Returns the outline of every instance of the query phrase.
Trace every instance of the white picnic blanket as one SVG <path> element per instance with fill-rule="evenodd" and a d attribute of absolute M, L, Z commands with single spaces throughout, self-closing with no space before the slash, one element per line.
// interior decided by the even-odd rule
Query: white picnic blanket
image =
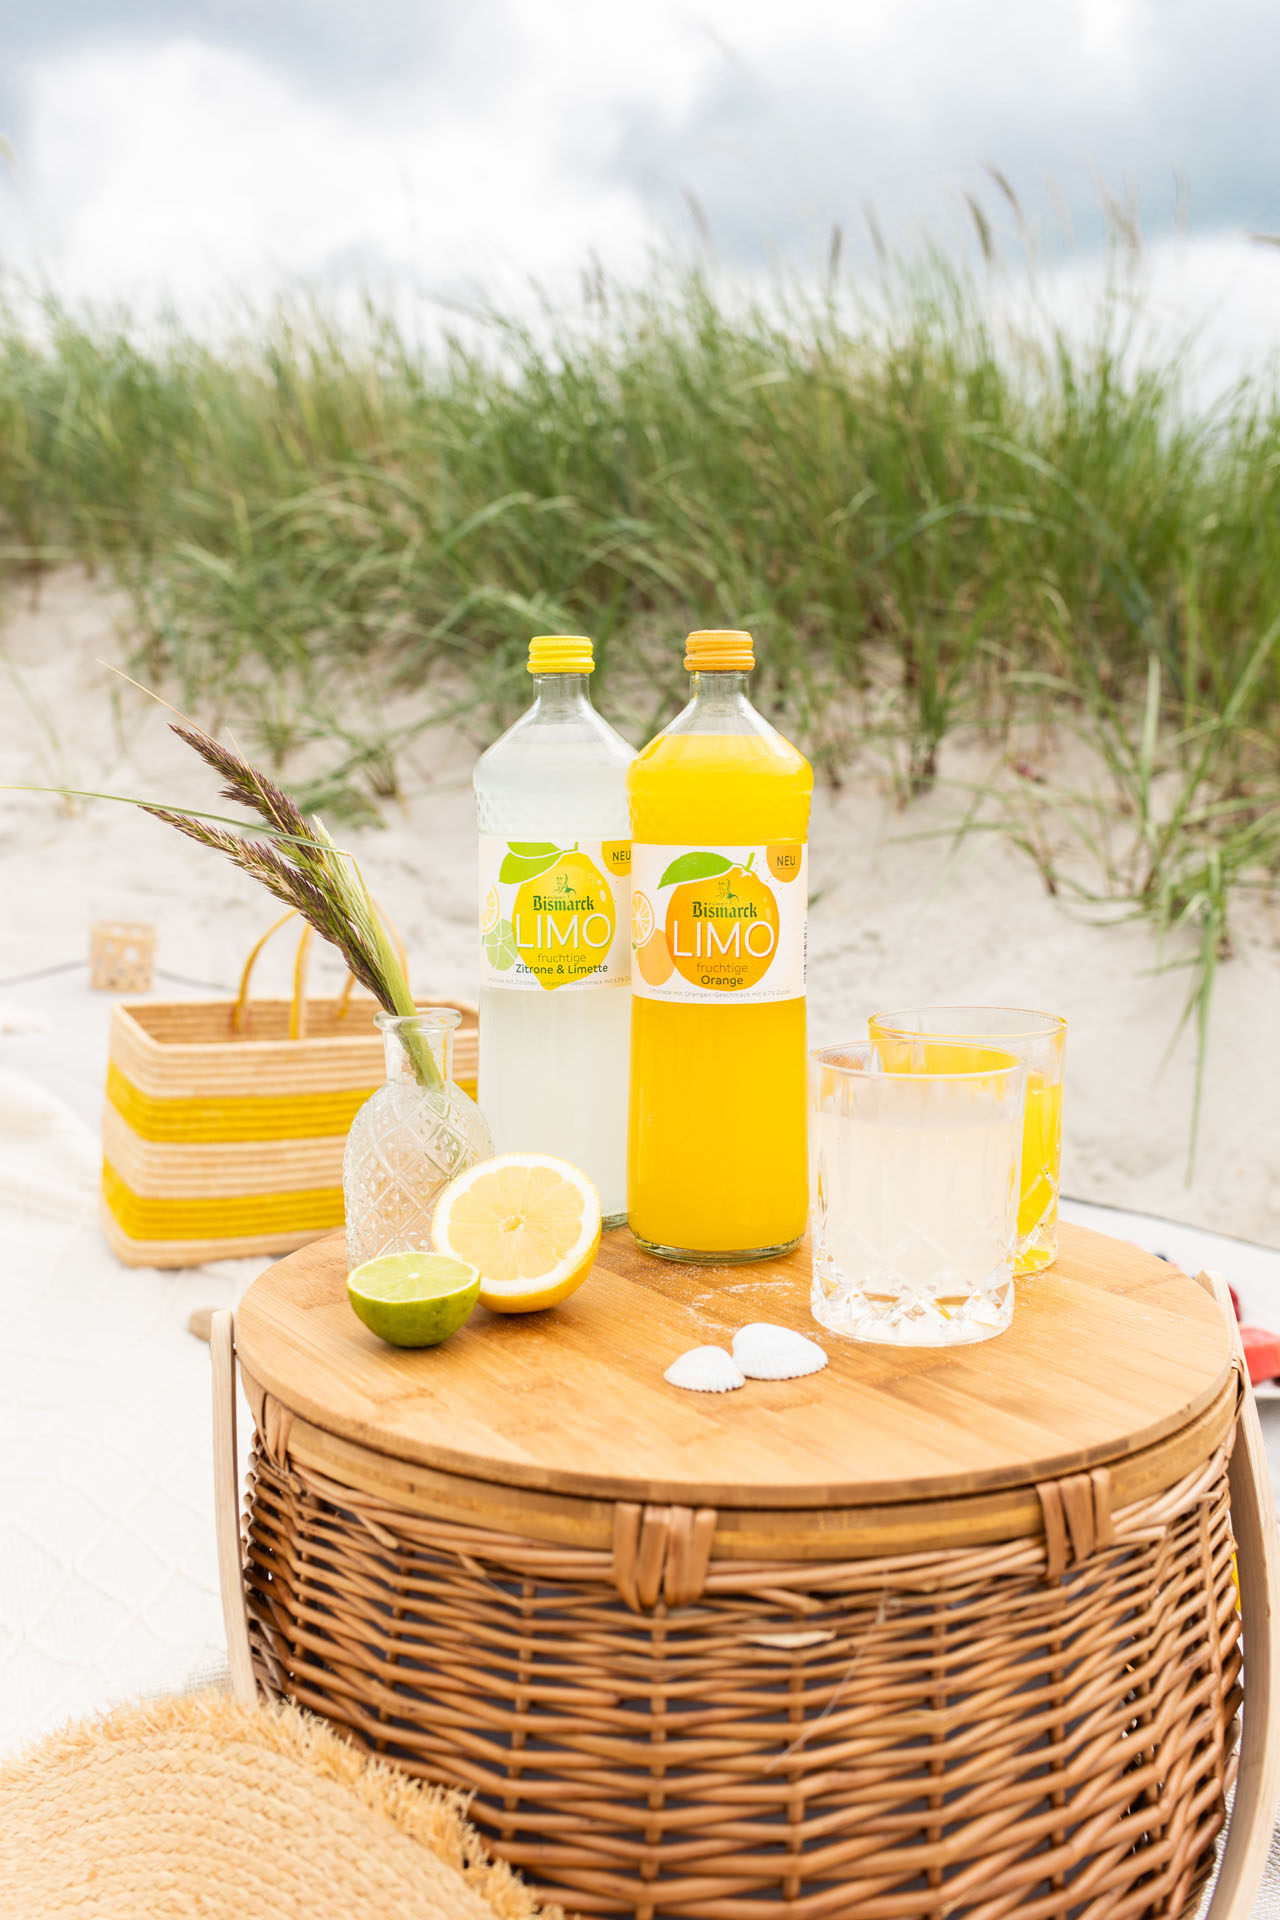
<path fill-rule="evenodd" d="M 241 1262 L 176 1274 L 118 1266 L 95 1224 L 100 1150 L 94 1116 L 101 1101 L 108 1001 L 75 983 L 60 983 L 45 1018 L 35 993 L 0 1009 L 0 1751 L 65 1721 L 135 1695 L 183 1687 L 214 1671 L 225 1658 L 212 1519 L 208 1349 L 185 1331 L 192 1308 L 233 1304 L 263 1262 Z"/>

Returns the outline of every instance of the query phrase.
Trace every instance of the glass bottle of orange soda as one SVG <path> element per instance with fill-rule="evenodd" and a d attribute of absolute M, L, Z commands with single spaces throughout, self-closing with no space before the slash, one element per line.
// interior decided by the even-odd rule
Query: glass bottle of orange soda
<path fill-rule="evenodd" d="M 680 715 L 643 750 L 627 771 L 633 845 L 632 1027 L 628 1149 L 628 1218 L 640 1245 L 663 1257 L 710 1264 L 744 1261 L 784 1252 L 801 1238 L 807 1219 L 805 953 L 807 901 L 806 844 L 812 789 L 809 763 L 752 708 L 746 688 L 754 657 L 749 633 L 693 632 L 685 643 L 692 698 Z"/>

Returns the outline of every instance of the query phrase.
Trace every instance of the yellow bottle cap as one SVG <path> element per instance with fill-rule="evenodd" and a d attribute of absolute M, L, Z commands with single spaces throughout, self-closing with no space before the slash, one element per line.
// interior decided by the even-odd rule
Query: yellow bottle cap
<path fill-rule="evenodd" d="M 594 670 L 593 644 L 590 638 L 583 636 L 558 636 L 535 636 L 529 643 L 528 671 L 532 674 L 560 673 L 569 674 L 589 674 Z"/>
<path fill-rule="evenodd" d="M 754 666 L 753 642 L 750 633 L 736 630 L 694 631 L 687 636 L 684 665 L 687 671 L 751 671 Z"/>

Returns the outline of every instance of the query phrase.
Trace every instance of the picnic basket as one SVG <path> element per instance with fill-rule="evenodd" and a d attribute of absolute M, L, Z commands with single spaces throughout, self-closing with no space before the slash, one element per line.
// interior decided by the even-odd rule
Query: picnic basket
<path fill-rule="evenodd" d="M 1246 1920 L 1266 1854 L 1277 1787 L 1276 1538 L 1265 1454 L 1226 1298 L 1138 1249 L 1066 1226 L 1057 1268 L 1022 1281 L 1012 1329 L 988 1345 L 911 1352 L 829 1340 L 826 1371 L 718 1396 L 677 1393 L 660 1376 L 671 1354 L 757 1317 L 807 1324 L 807 1253 L 721 1274 L 651 1261 L 622 1230 L 606 1236 L 590 1281 L 558 1310 L 515 1325 L 480 1313 L 446 1346 L 411 1355 L 380 1348 L 346 1308 L 341 1245 L 317 1242 L 259 1276 L 236 1313 L 214 1316 L 214 1434 L 220 1569 L 233 1682 L 242 1696 L 289 1697 L 415 1776 L 464 1789 L 487 1844 L 577 1914 L 677 1920 L 1152 1920 L 1196 1911 L 1235 1789 L 1213 1920 Z M 242 1528 L 236 1516 L 235 1363 L 256 1422 Z"/>
<path fill-rule="evenodd" d="M 300 941 L 292 999 L 250 997 L 252 968 L 265 941 L 282 920 L 254 947 L 236 998 L 120 1002 L 112 1010 L 103 1130 L 102 1225 L 112 1250 L 124 1264 L 183 1268 L 216 1259 L 289 1251 L 343 1224 L 342 1169 L 345 1138 L 356 1113 L 383 1079 L 383 1041 L 374 1024 L 375 1002 L 350 988 L 333 997 L 309 997 L 305 988 L 309 928 Z M 455 1007 L 463 1021 L 454 1033 L 449 1071 L 464 1091 L 474 1095 L 478 1066 L 476 1009 L 468 1003 L 425 997 L 419 1005 Z"/>

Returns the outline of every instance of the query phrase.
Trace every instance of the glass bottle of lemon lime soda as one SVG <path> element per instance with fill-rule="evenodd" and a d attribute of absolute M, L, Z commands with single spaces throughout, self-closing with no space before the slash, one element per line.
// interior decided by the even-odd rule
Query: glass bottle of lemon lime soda
<path fill-rule="evenodd" d="M 606 1226 L 625 1219 L 631 924 L 630 841 L 625 774 L 635 752 L 593 708 L 588 681 L 594 666 L 592 641 L 580 636 L 539 636 L 530 641 L 528 666 L 536 696 L 530 709 L 479 758 L 474 774 L 479 832 L 480 969 L 479 1102 L 499 1152 L 532 1151 L 556 1154 L 581 1168 L 597 1187 Z"/>
<path fill-rule="evenodd" d="M 807 906 L 806 846 L 813 780 L 808 762 L 750 705 L 746 683 L 755 658 L 749 633 L 694 632 L 685 643 L 692 697 L 680 715 L 637 756 L 628 773 L 632 833 L 633 979 L 628 1198 L 629 1224 L 640 1245 L 665 1257 L 714 1265 L 786 1252 L 803 1234 L 807 1218 L 805 953 Z"/>

